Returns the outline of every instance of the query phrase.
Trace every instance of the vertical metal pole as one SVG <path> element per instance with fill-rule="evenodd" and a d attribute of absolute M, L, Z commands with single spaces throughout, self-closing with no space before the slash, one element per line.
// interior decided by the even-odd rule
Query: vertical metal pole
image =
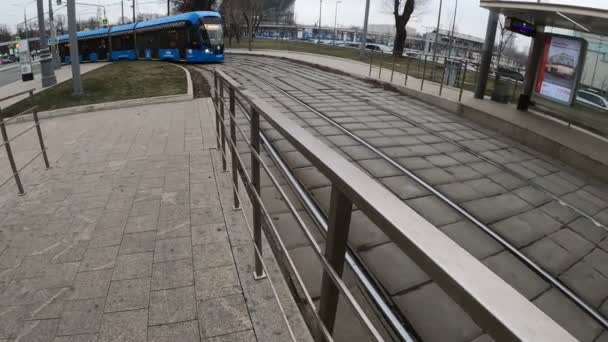
<path fill-rule="evenodd" d="M 136 4 L 136 0 L 132 0 L 133 4 L 132 5 L 132 9 L 133 23 L 136 23 L 136 11 L 135 6 Z"/>
<path fill-rule="evenodd" d="M 440 81 L 439 97 L 440 96 L 442 95 L 443 85 L 444 85 L 443 82 L 445 78 L 445 74 L 447 66 L 447 58 L 444 58 L 444 66 L 441 80 Z"/>
<path fill-rule="evenodd" d="M 225 120 L 224 122 L 225 116 L 224 93 L 224 82 L 223 78 L 219 78 L 219 92 L 220 92 L 219 96 L 220 102 L 219 101 L 220 109 L 220 130 L 221 136 L 222 164 L 222 171 L 227 172 L 226 147 L 226 139 Z"/>
<path fill-rule="evenodd" d="M 25 194 L 18 172 L 13 155 L 12 150 L 6 129 L 3 117 L 0 110 L 0 130 L 7 154 L 13 175 L 14 179 L 17 184 L 19 195 L 23 195 Z"/>
<path fill-rule="evenodd" d="M 374 51 L 372 48 L 370 58 L 369 75 L 370 78 L 371 76 L 372 71 L 372 67 Z"/>
<path fill-rule="evenodd" d="M 466 79 L 466 75 L 468 67 L 468 60 L 466 60 L 465 63 L 463 75 L 462 80 L 460 85 L 459 102 L 463 101 L 462 100 L 464 86 Z"/>
<path fill-rule="evenodd" d="M 218 85 L 219 83 L 217 71 L 216 69 L 214 72 L 214 93 L 215 97 L 214 106 L 215 111 L 216 127 L 216 138 L 217 150 L 221 149 L 221 145 L 220 138 L 221 138 L 220 125 L 219 113 L 218 109 L 219 103 L 219 94 Z"/>
<path fill-rule="evenodd" d="M 393 81 L 394 74 L 395 70 L 396 56 L 396 55 L 393 54 L 392 68 L 391 72 L 391 76 L 390 80 L 392 84 Z"/>
<path fill-rule="evenodd" d="M 170 0 L 167 0 L 167 16 L 170 16 Z"/>
<path fill-rule="evenodd" d="M 236 210 L 240 209 L 240 201 L 238 195 L 238 174 L 240 166 L 238 163 L 236 145 L 236 123 L 234 118 L 236 117 L 235 104 L 235 92 L 232 86 L 229 89 L 229 93 L 230 101 L 229 105 L 230 123 L 230 138 L 232 143 L 231 146 L 232 168 L 232 180 L 234 185 L 233 190 L 233 196 L 234 204 L 233 209 Z"/>
<path fill-rule="evenodd" d="M 425 79 L 426 68 L 427 64 L 427 60 L 428 56 L 426 54 L 425 56 L 423 70 L 423 72 L 422 77 L 420 90 L 421 90 L 422 92 Z"/>
<path fill-rule="evenodd" d="M 38 109 L 36 107 L 33 112 L 33 116 L 35 123 L 38 136 L 42 154 L 45 163 L 46 169 L 50 169 L 50 164 L 48 158 L 45 146 L 39 120 L 38 113 L 37 114 Z"/>
<path fill-rule="evenodd" d="M 352 211 L 352 202 L 334 186 L 332 186 L 327 238 L 325 250 L 325 256 L 332 268 L 342 277 L 344 266 L 346 249 Z M 333 332 L 340 292 L 327 273 L 323 273 L 321 292 L 319 314 L 329 332 Z"/>
<path fill-rule="evenodd" d="M 76 20 L 76 15 L 75 0 L 67 0 L 68 19 L 69 41 L 70 46 L 69 48 L 71 60 L 73 91 L 73 96 L 82 96 L 83 92 L 80 72 L 80 68 L 78 46 L 78 42 L 76 30 L 77 21 Z"/>
<path fill-rule="evenodd" d="M 368 24 L 369 20 L 370 4 L 370 0 L 366 0 L 364 23 L 363 30 L 361 35 L 360 52 L 360 56 L 363 57 L 366 50 L 367 40 Z"/>
<path fill-rule="evenodd" d="M 499 18 L 499 13 L 494 11 L 490 11 L 487 24 L 485 41 L 483 47 L 483 51 L 479 68 L 478 79 L 475 90 L 474 98 L 483 99 L 485 94 L 488 78 L 490 71 L 492 60 L 495 39 Z"/>
<path fill-rule="evenodd" d="M 56 84 L 57 80 L 55 75 L 52 56 L 50 54 L 49 45 L 47 37 L 45 25 L 44 6 L 44 0 L 37 0 L 38 25 L 39 29 L 40 48 L 40 55 L 41 75 L 42 87 L 45 88 Z M 52 26 L 51 29 L 52 32 Z"/>
<path fill-rule="evenodd" d="M 252 109 L 251 116 L 251 139 L 250 137 L 252 151 L 251 154 L 251 178 L 253 191 L 261 197 L 260 166 L 258 158 L 260 149 L 260 119 L 259 114 L 256 109 Z M 266 277 L 261 260 L 262 248 L 262 234 L 261 227 L 262 223 L 261 208 L 256 196 L 252 201 L 253 222 L 254 238 L 254 242 L 259 252 L 254 251 L 255 263 L 255 268 L 254 279 L 258 280 Z"/>
<path fill-rule="evenodd" d="M 513 91 L 511 99 L 510 103 L 516 96 L 518 82 L 517 80 L 513 80 L 515 81 L 514 84 Z"/>
<path fill-rule="evenodd" d="M 379 70 L 378 79 L 381 79 L 381 75 L 383 64 L 383 53 L 381 49 L 380 52 L 380 66 Z"/>
<path fill-rule="evenodd" d="M 124 0 L 121 0 L 121 24 L 124 24 Z"/>
<path fill-rule="evenodd" d="M 432 61 L 434 64 L 436 60 L 437 50 L 439 43 L 439 35 L 441 18 L 442 10 L 442 0 L 440 0 L 439 7 L 437 22 L 435 37 L 435 41 L 433 45 L 433 56 Z"/>
<path fill-rule="evenodd" d="M 408 60 L 406 68 L 406 72 L 405 77 L 404 86 L 407 86 L 407 83 L 409 75 L 410 65 L 411 61 L 408 57 Z"/>

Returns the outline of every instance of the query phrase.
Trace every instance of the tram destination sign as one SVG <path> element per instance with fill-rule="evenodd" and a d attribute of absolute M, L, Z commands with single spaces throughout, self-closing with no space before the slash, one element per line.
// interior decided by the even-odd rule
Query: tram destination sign
<path fill-rule="evenodd" d="M 505 29 L 525 36 L 532 37 L 536 37 L 536 27 L 535 25 L 513 17 L 507 17 L 505 20 L 505 26 L 504 24 Z"/>

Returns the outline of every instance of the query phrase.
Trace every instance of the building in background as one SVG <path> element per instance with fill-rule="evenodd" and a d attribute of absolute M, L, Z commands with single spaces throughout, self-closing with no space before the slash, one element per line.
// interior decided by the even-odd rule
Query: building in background
<path fill-rule="evenodd" d="M 574 35 L 585 39 L 588 43 L 588 47 L 581 79 L 580 84 L 584 86 L 608 92 L 608 37 L 579 32 L 574 32 Z"/>

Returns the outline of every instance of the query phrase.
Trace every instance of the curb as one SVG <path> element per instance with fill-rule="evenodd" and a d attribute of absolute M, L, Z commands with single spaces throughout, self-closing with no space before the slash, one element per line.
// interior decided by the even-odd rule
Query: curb
<path fill-rule="evenodd" d="M 53 118 L 63 116 L 87 113 L 99 111 L 148 105 L 190 101 L 194 100 L 193 89 L 193 85 L 190 73 L 187 69 L 179 65 L 175 65 L 186 72 L 187 86 L 187 93 L 185 94 L 172 95 L 144 98 L 102 103 L 79 106 L 71 107 L 48 111 L 38 112 L 38 115 L 40 120 Z M 10 123 L 20 123 L 33 121 L 33 114 L 26 114 L 15 119 Z"/>
<path fill-rule="evenodd" d="M 608 165 L 590 155 L 562 144 L 556 137 L 548 137 L 509 121 L 504 120 L 466 104 L 419 91 L 386 81 L 380 80 L 341 70 L 328 66 L 284 56 L 277 56 L 265 53 L 251 53 L 247 51 L 233 51 L 234 54 L 273 58 L 287 60 L 316 68 L 322 70 L 352 77 L 358 80 L 378 85 L 406 96 L 410 96 L 428 104 L 435 106 L 459 116 L 464 117 L 485 127 L 496 131 L 507 137 L 558 159 L 603 181 L 608 181 Z"/>

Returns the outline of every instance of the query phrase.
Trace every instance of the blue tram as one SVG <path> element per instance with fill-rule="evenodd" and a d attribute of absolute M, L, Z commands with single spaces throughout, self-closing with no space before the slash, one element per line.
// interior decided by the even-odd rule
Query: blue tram
<path fill-rule="evenodd" d="M 218 12 L 190 12 L 177 15 L 149 20 L 132 24 L 128 24 L 77 33 L 78 41 L 80 62 L 87 62 L 129 60 L 145 59 L 177 62 L 182 61 L 194 63 L 217 62 L 224 62 L 224 51 L 222 19 Z M 61 60 L 66 63 L 71 63 L 69 48 L 69 35 L 62 35 L 57 38 Z"/>

